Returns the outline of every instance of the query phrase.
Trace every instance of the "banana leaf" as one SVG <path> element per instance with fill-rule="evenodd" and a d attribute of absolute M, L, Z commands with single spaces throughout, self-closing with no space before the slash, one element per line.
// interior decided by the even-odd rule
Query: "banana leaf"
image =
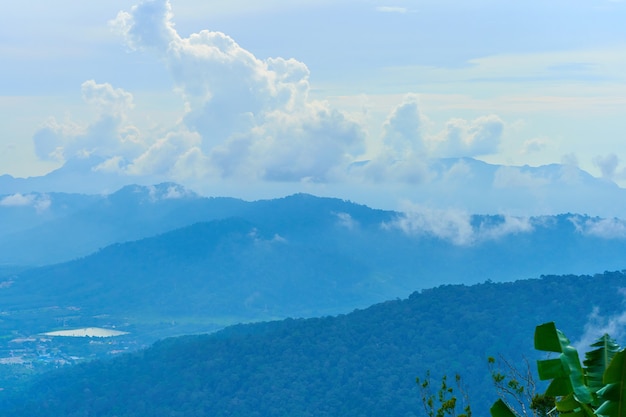
<path fill-rule="evenodd" d="M 492 406 L 490 409 L 490 413 L 492 417 L 518 417 L 516 413 L 512 411 L 506 403 L 502 399 L 498 399 Z"/>
<path fill-rule="evenodd" d="M 593 406 L 598 407 L 602 402 L 598 397 L 597 392 L 604 387 L 603 376 L 615 354 L 619 351 L 619 345 L 606 333 L 590 346 L 594 349 L 585 353 L 586 360 L 583 362 L 586 379 L 586 384 L 593 396 Z"/>
<path fill-rule="evenodd" d="M 561 412 L 581 413 L 592 416 L 593 412 L 590 406 L 593 402 L 592 393 L 585 383 L 584 373 L 577 350 L 571 346 L 569 341 L 561 331 L 557 329 L 553 321 L 536 327 L 534 342 L 537 350 L 559 353 L 558 358 L 537 361 L 539 379 L 544 380 L 552 380 L 544 394 L 561 398 L 556 407 L 561 408 Z"/>
<path fill-rule="evenodd" d="M 602 389 L 598 390 L 597 394 L 603 402 L 601 406 L 596 411 L 597 416 L 614 417 L 626 417 L 626 350 L 621 350 L 615 354 L 604 374 L 603 381 L 605 385 Z"/>

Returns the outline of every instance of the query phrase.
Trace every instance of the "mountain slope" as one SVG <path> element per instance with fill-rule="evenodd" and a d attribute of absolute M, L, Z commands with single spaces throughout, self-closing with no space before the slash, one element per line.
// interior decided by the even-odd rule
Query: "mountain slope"
<path fill-rule="evenodd" d="M 111 360 L 94 362 L 60 370 L 42 377 L 19 395 L 9 400 L 5 393 L 0 415 L 16 417 L 38 415 L 73 417 L 78 415 L 131 417 L 151 415 L 238 416 L 422 416 L 419 393 L 414 380 L 429 370 L 436 376 L 461 372 L 477 415 L 485 415 L 489 404 L 497 397 L 491 388 L 486 362 L 487 356 L 501 354 L 518 364 L 524 355 L 531 359 L 539 356 L 532 349 L 532 336 L 535 325 L 552 320 L 574 341 L 582 337 L 590 314 L 608 319 L 622 313 L 622 298 L 617 294 L 626 282 L 624 273 L 606 273 L 594 276 L 553 276 L 507 283 L 486 283 L 470 286 L 444 286 L 412 294 L 408 299 L 390 301 L 340 316 L 233 326 L 215 334 L 163 340 L 149 349 Z"/>
<path fill-rule="evenodd" d="M 82 324 L 92 316 L 110 315 L 110 325 L 136 324 L 149 317 L 152 323 L 169 322 L 192 318 L 212 323 L 252 320 L 289 317 L 307 317 L 345 312 L 443 283 L 471 284 L 488 280 L 509 281 L 543 274 L 588 273 L 599 270 L 623 269 L 626 240 L 585 233 L 583 228 L 590 224 L 608 226 L 600 220 L 571 214 L 530 219 L 521 229 L 516 221 L 502 216 L 473 216 L 465 226 L 462 242 L 408 225 L 425 223 L 396 213 L 375 210 L 340 200 L 319 198 L 308 195 L 295 195 L 287 198 L 250 203 L 227 202 L 240 217 L 198 223 L 153 237 L 109 246 L 91 255 L 66 263 L 13 273 L 0 282 L 0 303 L 18 317 L 23 313 L 55 307 L 69 309 L 66 316 L 79 319 Z M 62 316 L 51 317 L 46 313 L 41 316 L 36 331 L 49 331 Z M 175 328 L 162 336 L 179 334 Z M 25 331 L 5 325 L 7 331 Z M 207 330 L 201 326 L 196 331 Z"/>
<path fill-rule="evenodd" d="M 0 206 L 0 219 L 9 226 L 0 235 L 0 264 L 27 265 L 34 266 L 62 262 L 90 254 L 110 244 L 144 238 L 198 222 L 228 217 L 248 203 L 230 198 L 204 198 L 176 184 L 164 183 L 155 186 L 147 187 L 133 185 L 125 187 L 112 194 L 95 196 L 56 194 L 29 194 L 21 197 L 25 204 L 18 206 Z M 46 206 L 38 210 L 35 204 L 40 201 L 46 202 Z"/>

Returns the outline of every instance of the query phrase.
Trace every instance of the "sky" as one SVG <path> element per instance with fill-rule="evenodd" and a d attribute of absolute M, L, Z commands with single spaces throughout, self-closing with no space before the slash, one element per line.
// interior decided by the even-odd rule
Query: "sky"
<path fill-rule="evenodd" d="M 462 175 L 466 167 L 455 163 L 445 172 L 432 170 L 433 159 L 467 157 L 503 166 L 539 166 L 556 163 L 580 168 L 597 177 L 626 186 L 626 150 L 623 145 L 626 119 L 626 2 L 612 0 L 452 1 L 304 0 L 228 1 L 171 0 L 94 2 L 26 0 L 3 5 L 0 27 L 0 174 L 24 177 L 44 175 L 71 160 L 89 156 L 99 158 L 92 171 L 133 179 L 149 176 L 239 196 L 270 195 L 285 190 L 360 189 L 364 193 L 412 190 L 437 178 L 440 189 L 449 175 Z M 544 181 L 517 171 L 517 179 Z M 390 198 L 400 202 L 404 191 L 399 191 Z"/>

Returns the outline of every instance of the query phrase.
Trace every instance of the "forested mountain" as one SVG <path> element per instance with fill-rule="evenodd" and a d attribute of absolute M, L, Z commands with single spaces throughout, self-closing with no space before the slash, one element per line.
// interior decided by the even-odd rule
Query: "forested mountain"
<path fill-rule="evenodd" d="M 183 332 L 202 332 L 238 322 L 343 313 L 444 283 L 471 284 L 487 280 L 510 281 L 544 274 L 587 273 L 623 269 L 626 238 L 598 233 L 619 223 L 570 214 L 526 219 L 482 215 L 468 216 L 464 223 L 444 223 L 441 231 L 429 226 L 441 220 L 373 209 L 342 200 L 300 194 L 278 199 L 250 203 L 231 199 L 203 199 L 196 196 L 163 203 L 159 208 L 146 201 L 150 190 L 127 188 L 105 199 L 112 212 L 105 211 L 102 200 L 79 216 L 99 220 L 90 222 L 92 232 L 105 237 L 103 230 L 118 231 L 126 229 L 128 236 L 205 216 L 220 219 L 201 222 L 143 239 L 110 245 L 91 255 L 68 262 L 27 270 L 4 268 L 4 278 L 0 277 L 0 300 L 5 316 L 0 328 L 8 332 L 43 332 L 71 326 L 92 327 L 99 317 L 107 317 L 107 326 L 126 326 L 139 340 L 153 342 L 155 336 L 147 336 L 147 328 L 159 327 L 158 337 L 179 335 Z M 66 242 L 73 242 L 74 234 L 87 235 L 67 223 Z M 163 187 L 153 192 L 181 194 L 182 190 Z M 27 316 L 30 324 L 26 330 L 22 325 Z"/>
<path fill-rule="evenodd" d="M 586 331 L 595 337 L 593 325 L 600 327 L 623 312 L 623 296 L 619 293 L 626 283 L 626 274 L 618 272 L 591 276 L 552 276 L 506 283 L 487 282 L 470 286 L 448 285 L 413 293 L 408 299 L 389 301 L 344 315 L 233 326 L 214 334 L 166 339 L 145 350 L 107 360 L 82 364 L 43 375 L 19 393 L 3 391 L 0 416 L 113 416 L 124 417 L 147 416 L 411 416 L 423 415 L 415 378 L 430 370 L 435 378 L 444 373 L 462 375 L 476 415 L 486 415 L 488 405 L 496 399 L 486 364 L 487 355 L 501 355 L 518 364 L 524 354 L 530 359 L 544 357 L 532 350 L 532 337 L 535 325 L 552 320 L 574 341 L 581 339 Z"/>
<path fill-rule="evenodd" d="M 109 195 L 94 195 L 51 193 L 14 194 L 0 198 L 0 265 L 26 265 L 34 266 L 62 262 L 87 255 L 111 244 L 144 238 L 202 221 L 224 218 L 240 211 L 247 203 L 241 200 L 229 198 L 204 198 L 176 184 L 165 183 L 154 186 L 127 186 Z"/>

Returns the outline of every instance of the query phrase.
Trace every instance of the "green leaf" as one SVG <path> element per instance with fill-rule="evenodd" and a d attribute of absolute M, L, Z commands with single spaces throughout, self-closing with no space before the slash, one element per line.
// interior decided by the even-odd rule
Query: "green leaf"
<path fill-rule="evenodd" d="M 569 344 L 571 343 L 560 330 L 558 330 L 553 322 L 550 322 L 537 326 L 534 340 L 536 349 L 550 352 L 561 353 L 557 359 L 539 360 L 537 363 L 540 380 L 544 380 L 553 379 L 545 395 L 560 396 L 566 396 L 570 394 L 574 394 L 574 398 L 581 406 L 584 405 L 592 404 L 593 398 L 591 392 L 585 383 L 584 374 L 577 350 Z"/>
<path fill-rule="evenodd" d="M 596 414 L 600 416 L 613 417 L 626 417 L 626 350 L 621 350 L 615 354 L 604 374 L 603 382 L 606 384 L 604 388 L 600 389 L 597 393 L 603 402 L 601 406 L 596 410 Z"/>
<path fill-rule="evenodd" d="M 507 405 L 502 399 L 498 399 L 492 406 L 490 409 L 490 413 L 492 417 L 518 417 Z"/>
<path fill-rule="evenodd" d="M 557 378 L 562 375 L 566 373 L 566 369 L 564 369 L 562 359 L 549 359 L 547 360 L 542 360 L 537 362 L 538 372 L 539 377 L 541 380 L 545 380 Z"/>
<path fill-rule="evenodd" d="M 555 352 L 562 353 L 562 341 L 560 340 L 561 332 L 557 330 L 554 322 L 548 322 L 536 327 L 534 341 L 535 349 L 543 351 Z"/>
<path fill-rule="evenodd" d="M 608 334 L 605 334 L 590 346 L 594 349 L 585 354 L 586 358 L 584 362 L 587 385 L 593 396 L 593 406 L 600 406 L 601 401 L 596 393 L 606 385 L 603 381 L 604 374 L 613 358 L 620 348 L 610 337 Z"/>

